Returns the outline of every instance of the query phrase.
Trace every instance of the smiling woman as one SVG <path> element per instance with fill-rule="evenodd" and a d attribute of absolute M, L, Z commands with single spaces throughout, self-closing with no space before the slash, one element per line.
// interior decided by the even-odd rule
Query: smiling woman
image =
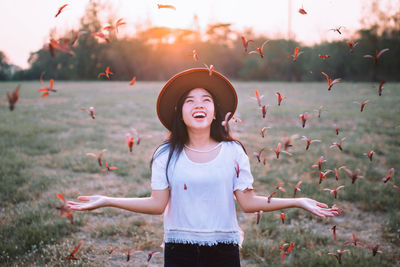
<path fill-rule="evenodd" d="M 201 129 L 210 125 L 215 118 L 214 103 L 211 94 L 203 88 L 197 88 L 191 90 L 188 95 L 184 99 L 184 103 L 182 109 L 182 117 L 184 122 L 188 129 Z"/>
<path fill-rule="evenodd" d="M 169 138 L 153 153 L 151 183 L 152 193 L 150 198 L 114 198 L 103 196 L 82 196 L 77 199 L 87 202 L 68 202 L 69 208 L 79 211 L 96 209 L 103 207 L 115 207 L 135 212 L 151 214 L 164 214 L 164 266 L 222 266 L 231 267 L 240 266 L 239 249 L 243 241 L 243 233 L 238 224 L 235 205 L 235 199 L 244 212 L 250 213 L 271 211 L 288 208 L 301 208 L 320 217 L 330 217 L 340 214 L 340 210 L 334 207 L 330 208 L 325 204 L 308 198 L 274 198 L 255 195 L 253 187 L 253 177 L 251 173 L 249 159 L 242 144 L 230 136 L 229 128 L 222 125 L 226 112 L 232 117 L 236 109 L 237 103 L 236 91 L 227 78 L 215 70 L 210 77 L 208 69 L 190 69 L 177 74 L 169 80 L 160 92 L 157 102 L 157 111 L 160 121 L 170 132 Z"/>

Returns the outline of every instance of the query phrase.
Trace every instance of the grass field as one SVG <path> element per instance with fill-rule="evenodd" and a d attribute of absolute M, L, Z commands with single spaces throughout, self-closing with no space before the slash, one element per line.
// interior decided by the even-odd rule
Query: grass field
<path fill-rule="evenodd" d="M 21 83 L 21 97 L 13 112 L 8 111 L 6 89 L 14 89 L 18 83 L 0 83 L 0 156 L 2 160 L 0 167 L 0 265 L 67 266 L 163 266 L 162 253 L 156 255 L 148 264 L 144 253 L 135 254 L 128 263 L 125 254 L 128 248 L 148 252 L 154 249 L 159 250 L 163 239 L 162 216 L 146 215 L 108 208 L 88 212 L 74 213 L 74 225 L 59 214 L 55 207 L 61 204 L 56 194 L 61 193 L 70 201 L 81 195 L 101 194 L 119 197 L 147 197 L 151 193 L 149 164 L 153 151 L 168 134 L 156 117 L 155 104 L 162 82 L 138 82 L 132 87 L 126 82 L 55 82 L 57 92 L 42 100 L 37 90 L 41 86 L 38 81 Z M 382 96 L 378 97 L 376 84 L 343 82 L 334 86 L 329 92 L 325 83 L 234 82 L 240 100 L 236 115 L 243 121 L 237 125 L 231 124 L 232 134 L 243 142 L 250 158 L 257 195 L 269 195 L 280 181 L 284 182 L 287 193 L 279 192 L 276 197 L 292 197 L 293 187 L 299 180 L 303 182 L 296 197 L 310 197 L 331 205 L 335 204 L 345 210 L 340 217 L 320 219 L 300 210 L 284 210 L 288 217 L 283 225 L 277 217 L 280 212 L 264 213 L 260 223 L 256 225 L 256 215 L 242 213 L 238 207 L 239 224 L 245 233 L 245 240 L 241 249 L 242 266 L 337 266 L 337 260 L 327 253 L 348 248 L 349 252 L 343 254 L 343 266 L 391 266 L 400 264 L 400 192 L 393 187 L 392 182 L 400 187 L 400 84 L 389 83 L 385 85 Z M 340 171 L 338 182 L 331 173 L 318 185 L 319 176 L 311 168 L 322 155 L 326 160 L 322 169 L 333 169 L 345 165 L 351 170 L 360 169 L 363 179 L 358 179 L 353 185 L 344 170 Z M 103 158 L 119 169 L 102 175 L 95 159 L 85 156 L 89 152 L 99 153 L 102 149 L 108 149 Z M 130 154 L 125 142 L 125 134 L 131 132 L 134 127 L 143 135 L 149 135 Z M 381 253 L 375 256 L 366 248 L 343 245 L 345 241 L 352 239 L 353 232 L 362 243 L 380 244 Z M 292 155 L 281 154 L 279 159 L 274 158 L 273 149 L 285 136 L 293 136 L 292 145 L 288 150 Z M 269 105 L 266 119 L 262 119 L 260 109 L 250 97 L 254 96 L 254 88 L 264 95 L 262 102 Z M 311 116 L 303 129 L 298 115 L 307 111 L 311 113 L 323 105 L 321 117 Z M 284 261 L 280 261 L 281 244 L 292 242 L 296 246 Z M 80 260 L 68 262 L 64 259 L 81 239 L 85 241 L 76 255 Z M 252 153 L 266 147 L 267 164 L 258 163 Z M 345 185 L 335 200 L 324 188 L 333 188 L 339 185 Z M 322 141 L 312 144 L 306 152 L 302 135 Z M 386 185 L 380 181 L 391 168 L 395 168 L 394 175 Z M 79 108 L 94 106 L 96 116 L 95 120 Z M 352 102 L 366 100 L 370 100 L 363 112 Z M 329 146 L 344 137 L 343 151 Z M 281 105 L 277 105 L 276 90 L 286 96 Z M 258 132 L 263 126 L 271 127 L 263 139 Z M 337 241 L 333 240 L 330 228 L 337 225 Z M 375 150 L 372 163 L 363 153 Z M 334 123 L 340 128 L 339 135 L 335 134 Z M 114 253 L 107 253 L 112 246 Z"/>

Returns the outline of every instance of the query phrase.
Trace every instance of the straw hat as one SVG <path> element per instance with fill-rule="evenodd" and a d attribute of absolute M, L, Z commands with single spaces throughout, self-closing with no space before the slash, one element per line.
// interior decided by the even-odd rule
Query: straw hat
<path fill-rule="evenodd" d="M 157 101 L 157 115 L 164 126 L 169 130 L 171 130 L 174 116 L 175 116 L 175 109 L 178 101 L 183 94 L 188 91 L 195 88 L 203 88 L 212 93 L 218 103 L 220 108 L 224 114 L 231 112 L 231 116 L 233 116 L 237 106 L 238 101 L 236 91 L 228 79 L 218 72 L 214 71 L 210 77 L 209 70 L 205 68 L 192 68 L 179 73 L 174 76 L 169 80 L 167 82 L 160 92 Z"/>

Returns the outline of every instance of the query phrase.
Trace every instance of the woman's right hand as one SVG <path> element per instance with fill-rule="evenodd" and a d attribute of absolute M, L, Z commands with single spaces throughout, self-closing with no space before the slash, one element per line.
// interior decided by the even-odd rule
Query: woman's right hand
<path fill-rule="evenodd" d="M 78 202 L 68 201 L 67 203 L 67 207 L 74 211 L 93 210 L 98 208 L 105 207 L 107 202 L 107 196 L 95 195 L 93 196 L 80 196 L 79 195 L 78 200 L 83 201 L 87 201 L 85 202 Z"/>

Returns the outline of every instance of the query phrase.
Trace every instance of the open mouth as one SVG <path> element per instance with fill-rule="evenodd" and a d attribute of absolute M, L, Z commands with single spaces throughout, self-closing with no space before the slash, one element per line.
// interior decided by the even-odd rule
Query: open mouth
<path fill-rule="evenodd" d="M 198 118 L 202 119 L 200 118 L 204 118 L 206 117 L 206 113 L 203 111 L 197 111 L 193 113 L 192 116 L 192 117 L 198 119 Z"/>

